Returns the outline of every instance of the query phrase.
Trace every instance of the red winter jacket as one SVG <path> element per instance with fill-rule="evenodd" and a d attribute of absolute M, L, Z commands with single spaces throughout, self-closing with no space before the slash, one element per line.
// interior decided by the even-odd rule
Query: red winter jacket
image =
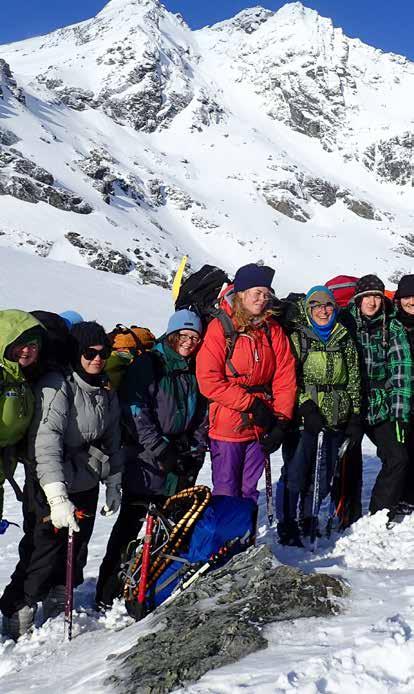
<path fill-rule="evenodd" d="M 263 393 L 249 393 L 243 386 L 252 386 L 269 385 L 273 398 L 268 404 L 275 413 L 289 419 L 292 415 L 296 397 L 295 361 L 291 351 L 289 341 L 280 326 L 271 319 L 269 323 L 268 336 L 262 326 L 247 334 L 241 332 L 236 341 L 231 361 L 239 376 L 233 376 L 226 362 L 227 352 L 224 332 L 221 322 L 216 317 L 209 325 L 197 358 L 196 373 L 201 393 L 210 400 L 209 417 L 209 436 L 214 439 L 236 442 L 255 440 L 263 430 L 246 421 L 255 396 L 267 399 Z M 221 306 L 228 314 L 232 313 L 229 306 L 225 300 Z"/>

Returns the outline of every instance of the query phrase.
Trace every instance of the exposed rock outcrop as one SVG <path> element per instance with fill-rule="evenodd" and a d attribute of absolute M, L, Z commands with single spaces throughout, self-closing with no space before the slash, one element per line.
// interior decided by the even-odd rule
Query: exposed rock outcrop
<path fill-rule="evenodd" d="M 269 548 L 262 546 L 234 557 L 226 566 L 209 574 L 169 604 L 157 609 L 148 625 L 155 632 L 139 638 L 136 645 L 125 654 L 113 656 L 112 667 L 116 674 L 107 679 L 106 684 L 126 694 L 163 694 L 195 681 L 208 671 L 234 662 L 247 655 L 267 647 L 267 641 L 263 633 L 263 627 L 275 621 L 336 614 L 340 611 L 340 600 L 347 592 L 343 583 L 337 579 L 320 573 L 307 575 L 289 566 L 277 566 Z"/>

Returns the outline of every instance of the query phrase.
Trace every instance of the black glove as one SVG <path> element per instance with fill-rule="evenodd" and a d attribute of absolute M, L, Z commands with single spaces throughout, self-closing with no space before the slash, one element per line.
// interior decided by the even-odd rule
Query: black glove
<path fill-rule="evenodd" d="M 275 422 L 275 417 L 271 410 L 265 403 L 261 398 L 255 397 L 252 405 L 249 411 L 253 416 L 253 420 L 254 424 L 268 431 L 274 426 Z"/>
<path fill-rule="evenodd" d="M 321 413 L 319 408 L 313 400 L 307 400 L 300 406 L 298 411 L 300 416 L 303 417 L 304 430 L 309 433 L 316 435 L 320 433 L 325 425 L 325 420 Z"/>
<path fill-rule="evenodd" d="M 350 448 L 361 443 L 364 434 L 364 430 L 360 416 L 356 414 L 352 414 L 349 420 L 345 429 L 345 437 L 350 439 L 349 446 Z"/>
<path fill-rule="evenodd" d="M 168 445 L 157 457 L 158 462 L 161 469 L 164 473 L 174 472 L 177 466 L 177 454 L 172 446 Z"/>
<path fill-rule="evenodd" d="M 264 451 L 267 456 L 274 452 L 278 450 L 281 445 L 283 441 L 288 427 L 288 423 L 281 420 L 276 420 L 276 423 L 269 432 L 262 434 L 260 438 L 260 442 Z"/>

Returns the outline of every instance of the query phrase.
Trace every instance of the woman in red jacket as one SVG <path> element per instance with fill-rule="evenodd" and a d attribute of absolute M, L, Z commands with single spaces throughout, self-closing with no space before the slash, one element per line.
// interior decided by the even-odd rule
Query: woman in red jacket
<path fill-rule="evenodd" d="M 288 422 L 292 416 L 296 394 L 295 363 L 288 339 L 268 308 L 274 271 L 269 267 L 251 264 L 239 268 L 236 274 L 233 286 L 228 287 L 220 303 L 221 310 L 231 319 L 230 327 L 238 334 L 233 348 L 226 321 L 216 317 L 209 325 L 197 359 L 196 373 L 201 393 L 210 400 L 209 421 L 210 448 L 212 464 L 213 494 L 251 498 L 256 502 L 258 498 L 257 484 L 263 472 L 266 456 L 280 447 Z"/>

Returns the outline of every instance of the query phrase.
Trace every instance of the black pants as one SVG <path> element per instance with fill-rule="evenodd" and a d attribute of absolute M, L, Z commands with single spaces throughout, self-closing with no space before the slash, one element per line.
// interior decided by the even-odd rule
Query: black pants
<path fill-rule="evenodd" d="M 124 494 L 122 500 L 119 514 L 112 530 L 108 543 L 105 556 L 100 567 L 96 590 L 96 602 L 111 606 L 114 599 L 121 596 L 122 591 L 122 583 L 118 575 L 122 564 L 125 559 L 129 543 L 135 540 L 144 522 L 149 501 L 158 502 L 161 506 L 166 497 L 150 497 L 136 496 Z"/>
<path fill-rule="evenodd" d="M 66 559 L 68 532 L 66 528 L 57 531 L 50 522 L 44 520 L 51 514 L 45 495 L 36 479 L 28 477 L 25 484 L 23 504 L 24 526 L 24 535 L 19 545 L 19 561 L 0 600 L 0 609 L 3 614 L 9 617 L 16 611 L 25 605 L 31 606 L 44 599 L 53 586 L 66 584 Z M 78 522 L 81 531 L 74 533 L 74 586 L 80 585 L 83 581 L 83 570 L 86 564 L 88 544 L 93 531 L 99 491 L 98 484 L 93 489 L 68 495 L 78 510 L 83 510 L 88 516 Z"/>
<path fill-rule="evenodd" d="M 402 499 L 409 467 L 409 458 L 407 446 L 397 441 L 394 422 L 387 421 L 372 427 L 367 427 L 365 432 L 377 447 L 377 454 L 383 463 L 373 488 L 369 508 L 370 512 L 374 513 L 385 508 L 391 509 Z"/>

